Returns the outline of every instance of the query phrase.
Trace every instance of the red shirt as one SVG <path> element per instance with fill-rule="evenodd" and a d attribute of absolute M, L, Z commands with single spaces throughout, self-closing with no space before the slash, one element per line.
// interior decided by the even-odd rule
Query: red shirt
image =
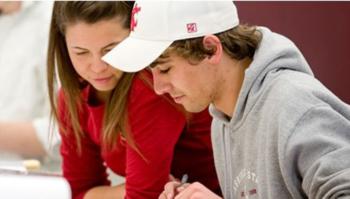
<path fill-rule="evenodd" d="M 87 103 L 89 94 L 89 86 L 81 92 L 84 100 L 83 110 L 80 116 L 81 125 L 85 136 L 82 140 L 82 154 L 78 155 L 73 133 L 69 131 L 68 135 L 62 135 L 61 153 L 63 157 L 63 174 L 70 184 L 74 199 L 83 198 L 85 193 L 91 188 L 100 185 L 110 185 L 106 172 L 106 166 L 121 176 L 125 176 L 126 194 L 125 198 L 137 199 L 142 198 L 157 198 L 163 190 L 165 183 L 169 181 L 169 173 L 180 179 L 183 174 L 187 173 L 189 177 L 189 182 L 199 181 L 218 194 L 220 190 L 215 170 L 210 135 L 211 118 L 207 111 L 193 115 L 190 120 L 186 120 L 183 113 L 179 111 L 163 97 L 159 96 L 137 76 L 135 76 L 129 95 L 127 111 L 129 124 L 133 138 L 143 156 L 148 160 L 146 161 L 122 139 L 119 139 L 117 148 L 109 152 L 101 152 L 101 132 L 104 110 L 104 105 L 92 106 Z M 64 102 L 64 97 L 61 90 L 59 97 L 59 116 L 62 121 L 67 111 Z M 66 120 L 64 124 L 69 130 L 70 124 Z"/>

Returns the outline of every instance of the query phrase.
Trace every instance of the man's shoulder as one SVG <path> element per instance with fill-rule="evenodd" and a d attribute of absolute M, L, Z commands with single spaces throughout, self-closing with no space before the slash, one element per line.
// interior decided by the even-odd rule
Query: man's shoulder
<path fill-rule="evenodd" d="M 301 72 L 288 70 L 283 72 L 274 80 L 266 91 L 267 93 L 266 99 L 269 99 L 275 103 L 281 103 L 285 105 L 290 104 L 302 105 L 307 106 L 320 102 L 320 95 L 331 95 L 330 91 L 320 82 L 314 77 L 310 75 Z"/>

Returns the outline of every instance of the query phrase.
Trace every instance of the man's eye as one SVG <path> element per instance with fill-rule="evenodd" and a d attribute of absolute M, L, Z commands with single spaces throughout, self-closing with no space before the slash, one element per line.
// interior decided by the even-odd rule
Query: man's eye
<path fill-rule="evenodd" d="M 166 68 L 168 69 L 161 69 L 158 71 L 162 74 L 165 74 L 169 72 L 170 68 Z"/>

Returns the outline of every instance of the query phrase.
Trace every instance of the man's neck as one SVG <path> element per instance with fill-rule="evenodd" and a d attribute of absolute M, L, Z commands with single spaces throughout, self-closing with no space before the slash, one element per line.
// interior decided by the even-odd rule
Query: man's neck
<path fill-rule="evenodd" d="M 245 71 L 248 67 L 251 62 L 251 59 L 247 58 L 243 60 L 238 61 L 230 58 L 226 58 L 223 62 L 222 79 L 218 85 L 219 89 L 218 90 L 217 97 L 213 103 L 215 107 L 226 115 L 230 119 L 231 119 L 235 110 L 237 102 L 240 92 L 244 79 Z"/>

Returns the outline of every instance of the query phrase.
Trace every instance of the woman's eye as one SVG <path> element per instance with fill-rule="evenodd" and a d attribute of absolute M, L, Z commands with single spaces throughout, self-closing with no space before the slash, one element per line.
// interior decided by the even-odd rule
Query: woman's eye
<path fill-rule="evenodd" d="M 84 51 L 85 52 L 78 52 L 75 54 L 79 55 L 83 55 L 88 53 Z"/>
<path fill-rule="evenodd" d="M 161 74 L 165 74 L 169 72 L 170 68 L 166 68 L 168 69 L 159 69 L 159 71 Z"/>
<path fill-rule="evenodd" d="M 107 49 L 103 50 L 103 55 L 104 55 L 111 51 L 113 49 Z"/>

